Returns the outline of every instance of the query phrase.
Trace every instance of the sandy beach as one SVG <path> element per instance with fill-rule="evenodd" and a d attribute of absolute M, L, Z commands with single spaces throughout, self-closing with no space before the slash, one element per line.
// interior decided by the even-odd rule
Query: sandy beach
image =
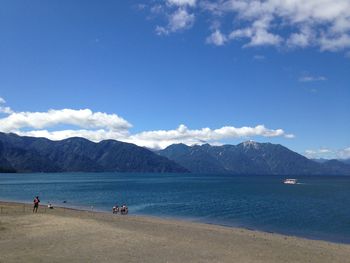
<path fill-rule="evenodd" d="M 350 262 L 350 245 L 319 241 L 235 228 L 147 217 L 114 215 L 106 213 L 101 213 L 60 208 L 51 210 L 40 206 L 38 214 L 33 214 L 31 205 L 4 202 L 0 202 L 0 262 L 138 262 L 271 262 Z"/>

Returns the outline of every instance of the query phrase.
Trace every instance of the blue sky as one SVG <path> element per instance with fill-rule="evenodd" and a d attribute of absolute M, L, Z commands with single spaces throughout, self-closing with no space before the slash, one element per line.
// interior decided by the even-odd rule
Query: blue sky
<path fill-rule="evenodd" d="M 298 152 L 312 157 L 343 158 L 350 157 L 350 114 L 350 10 L 349 0 L 311 1 L 306 8 L 300 0 L 295 0 L 293 5 L 274 6 L 274 1 L 206 1 L 196 0 L 136 1 L 31 1 L 3 0 L 0 15 L 0 98 L 0 131 L 59 139 L 71 136 L 83 136 L 95 141 L 110 138 L 136 143 L 143 146 L 157 148 L 180 142 L 189 144 L 205 142 L 234 144 L 250 139 L 262 142 L 280 143 Z"/>

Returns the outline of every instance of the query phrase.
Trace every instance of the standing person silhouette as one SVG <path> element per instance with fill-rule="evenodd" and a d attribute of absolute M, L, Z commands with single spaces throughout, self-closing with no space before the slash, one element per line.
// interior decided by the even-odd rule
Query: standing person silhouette
<path fill-rule="evenodd" d="M 33 201 L 34 204 L 33 209 L 33 214 L 34 212 L 37 213 L 37 212 L 40 201 L 39 196 L 36 196 Z"/>

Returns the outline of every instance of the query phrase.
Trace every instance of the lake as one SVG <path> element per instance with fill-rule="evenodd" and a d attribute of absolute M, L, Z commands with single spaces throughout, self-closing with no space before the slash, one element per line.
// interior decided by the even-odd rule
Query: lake
<path fill-rule="evenodd" d="M 34 196 L 39 195 L 43 205 L 50 202 L 54 205 L 102 211 L 110 211 L 115 203 L 128 205 L 130 214 L 154 216 L 165 218 L 172 218 L 192 221 L 253 229 L 270 232 L 345 243 L 350 243 L 350 177 L 319 176 L 307 177 L 293 177 L 298 179 L 298 184 L 294 185 L 282 184 L 285 177 L 277 176 L 239 176 L 217 175 L 180 174 L 101 173 L 56 173 L 52 174 L 39 173 L 35 174 L 0 174 L 0 200 L 32 202 Z"/>

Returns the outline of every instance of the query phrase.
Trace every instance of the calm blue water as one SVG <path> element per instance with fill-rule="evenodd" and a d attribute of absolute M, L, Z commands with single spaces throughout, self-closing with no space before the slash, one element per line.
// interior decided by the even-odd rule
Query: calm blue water
<path fill-rule="evenodd" d="M 284 178 L 276 176 L 232 176 L 181 174 L 135 174 L 97 173 L 66 173 L 64 174 L 0 174 L 0 199 L 17 201 L 32 202 L 34 196 L 39 195 L 43 205 L 49 201 L 57 205 L 84 208 L 90 209 L 92 205 L 95 210 L 110 211 L 112 206 L 116 203 L 127 203 L 131 214 L 176 218 L 209 223 L 243 227 L 266 231 L 332 241 L 350 243 L 350 177 L 298 177 L 300 184 L 294 185 L 286 185 L 282 183 Z"/>

